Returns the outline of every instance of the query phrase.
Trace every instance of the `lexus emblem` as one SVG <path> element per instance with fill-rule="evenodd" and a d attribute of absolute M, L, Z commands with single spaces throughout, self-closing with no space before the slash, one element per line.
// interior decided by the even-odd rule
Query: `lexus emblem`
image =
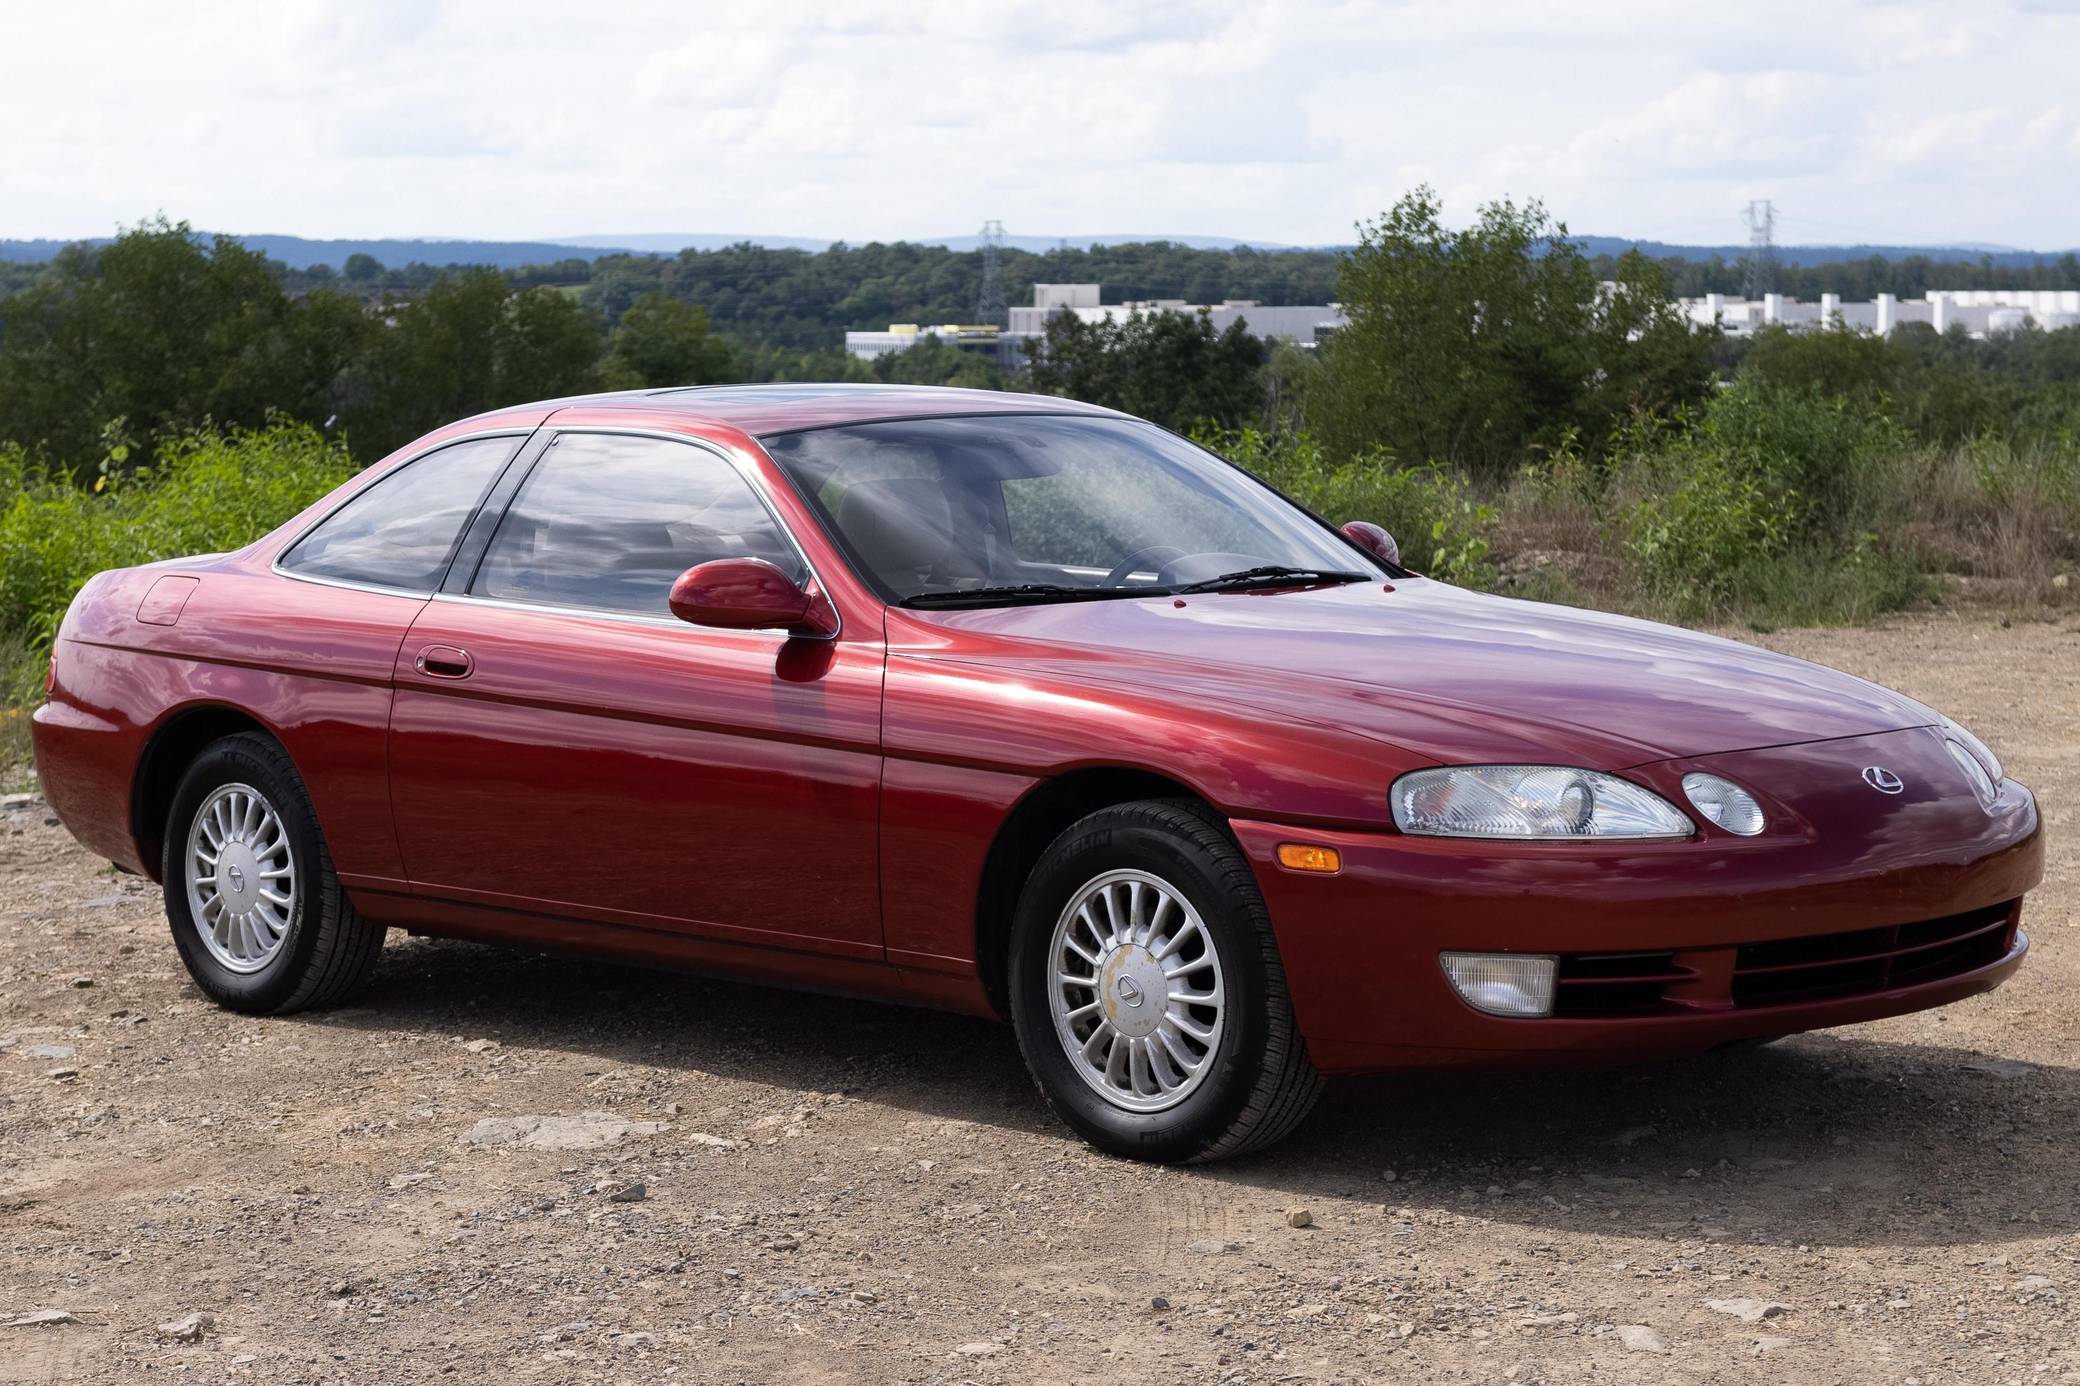
<path fill-rule="evenodd" d="M 1121 977 L 1117 984 L 1117 994 L 1124 1003 L 1131 1007 L 1137 1007 L 1143 1002 L 1143 989 L 1129 977 Z"/>
<path fill-rule="evenodd" d="M 1883 766 L 1871 766 L 1862 769 L 1861 778 L 1869 785 L 1883 794 L 1896 795 L 1904 790 L 1904 782 L 1894 773 Z"/>

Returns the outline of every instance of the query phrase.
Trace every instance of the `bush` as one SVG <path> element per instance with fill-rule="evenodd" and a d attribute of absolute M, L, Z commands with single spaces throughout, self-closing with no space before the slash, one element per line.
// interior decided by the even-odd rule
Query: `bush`
<path fill-rule="evenodd" d="M 1336 524 L 1362 519 L 1381 525 L 1397 538 L 1405 564 L 1432 576 L 1470 586 L 1487 587 L 1495 581 L 1487 537 L 1495 522 L 1495 508 L 1476 499 L 1465 482 L 1435 464 L 1411 468 L 1397 466 L 1391 454 L 1377 446 L 1341 463 L 1332 463 L 1319 442 L 1306 432 L 1200 429 L 1194 439 Z"/>
<path fill-rule="evenodd" d="M 1618 486 L 1638 497 L 1626 512 L 1627 547 L 1649 592 L 1691 615 L 1733 606 L 1776 586 L 1775 576 L 1796 553 L 1798 568 L 1854 563 L 1870 573 L 1890 573 L 1900 560 L 1880 545 L 1881 521 L 1890 506 L 1893 476 L 1912 446 L 1905 432 L 1876 406 L 1780 388 L 1756 376 L 1745 376 L 1679 427 L 1635 431 L 1619 465 Z M 1895 584 L 1889 575 L 1879 585 L 1889 591 Z"/>
<path fill-rule="evenodd" d="M 344 445 L 303 424 L 276 423 L 259 429 L 224 432 L 202 428 L 162 443 L 150 465 L 133 469 L 126 447 L 112 446 L 91 489 L 36 465 L 18 448 L 0 447 L 0 638 L 37 650 L 46 647 L 74 593 L 90 575 L 109 568 L 237 548 L 267 532 L 337 486 L 354 473 Z"/>

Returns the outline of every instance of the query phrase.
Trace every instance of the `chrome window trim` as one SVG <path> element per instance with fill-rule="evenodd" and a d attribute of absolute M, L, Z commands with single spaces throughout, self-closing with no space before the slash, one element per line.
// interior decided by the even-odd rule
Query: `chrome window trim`
<path fill-rule="evenodd" d="M 429 457 L 452 446 L 499 437 L 515 437 L 525 441 L 538 427 L 516 428 L 505 427 L 458 435 L 410 456 L 387 471 L 383 477 L 357 489 L 299 531 L 279 549 L 270 563 L 270 571 L 279 576 L 295 581 L 348 590 L 425 599 L 434 595 L 439 585 L 424 590 L 298 573 L 283 566 L 282 561 L 305 539 L 351 504 L 396 474 Z M 496 487 L 498 478 L 495 474 L 478 504 Z M 466 519 L 457 536 L 458 545 L 470 526 Z M 505 459 L 508 467 L 518 455 L 517 449 Z"/>
<path fill-rule="evenodd" d="M 799 634 L 783 630 L 738 630 L 731 633 L 769 636 L 781 640 L 836 640 L 845 628 L 843 612 L 804 548 L 773 504 L 754 469 L 713 441 L 670 430 L 612 425 L 575 425 L 559 428 L 545 422 L 552 435 L 499 517 L 499 528 L 535 474 L 547 462 L 557 442 L 566 435 L 601 434 L 654 438 L 691 446 L 722 461 L 743 481 L 824 597 L 836 619 L 838 625 L 829 633 Z M 491 597 L 467 590 L 454 593 L 433 592 L 430 599 L 476 602 L 488 606 L 532 612 L 670 625 L 703 630 L 726 630 L 722 627 L 697 627 L 672 615 L 654 616 L 597 607 L 524 602 L 507 598 Z M 495 528 L 482 556 L 486 561 L 499 533 Z M 470 587 L 474 587 L 477 574 L 471 574 Z"/>

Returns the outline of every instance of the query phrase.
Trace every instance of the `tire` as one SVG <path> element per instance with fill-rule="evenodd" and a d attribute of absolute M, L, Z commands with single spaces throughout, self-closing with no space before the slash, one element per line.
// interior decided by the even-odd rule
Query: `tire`
<path fill-rule="evenodd" d="M 1267 910 L 1248 864 L 1218 821 L 1193 801 L 1140 801 L 1098 811 L 1067 828 L 1044 852 L 1021 893 L 1010 942 L 1009 998 L 1012 1020 L 1029 1070 L 1050 1107 L 1085 1140 L 1109 1153 L 1165 1163 L 1210 1162 L 1263 1148 L 1289 1134 L 1309 1112 L 1323 1087 L 1297 1030 Z M 1159 985 L 1165 998 L 1162 1015 L 1142 1011 Z M 1218 997 L 1218 1005 L 1194 1005 L 1178 997 Z"/>
<path fill-rule="evenodd" d="M 213 742 L 187 768 L 175 792 L 164 836 L 162 879 L 167 914 L 176 947 L 195 985 L 224 1008 L 252 1014 L 277 1014 L 341 1003 L 362 986 L 374 968 L 387 930 L 357 914 L 338 881 L 299 773 L 281 745 L 261 733 L 240 733 Z M 217 848 L 216 875 L 194 852 Z M 221 910 L 208 904 L 213 893 L 225 904 Z"/>

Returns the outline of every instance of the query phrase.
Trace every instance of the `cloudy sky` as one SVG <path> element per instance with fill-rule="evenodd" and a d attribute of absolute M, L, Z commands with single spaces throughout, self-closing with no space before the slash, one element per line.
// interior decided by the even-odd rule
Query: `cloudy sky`
<path fill-rule="evenodd" d="M 1024 235 L 1132 232 L 1217 234 L 1293 243 L 1338 243 L 1415 182 L 1433 184 L 1456 221 L 1481 199 L 1538 197 L 1577 231 L 1719 244 L 1742 238 L 1738 213 L 1751 197 L 1776 200 L 1782 242 L 1988 242 L 2035 248 L 2080 246 L 2080 0 L 1894 0 L 1890 2 L 1426 0 L 1416 3 L 1064 0 L 1022 5 L 943 0 L 547 3 L 543 0 L 349 0 L 343 3 L 0 0 L 0 237 L 94 235 L 160 211 L 208 229 L 331 237 L 442 236 L 513 239 L 619 232 L 729 232 L 871 239 L 970 233 L 987 216 Z"/>

